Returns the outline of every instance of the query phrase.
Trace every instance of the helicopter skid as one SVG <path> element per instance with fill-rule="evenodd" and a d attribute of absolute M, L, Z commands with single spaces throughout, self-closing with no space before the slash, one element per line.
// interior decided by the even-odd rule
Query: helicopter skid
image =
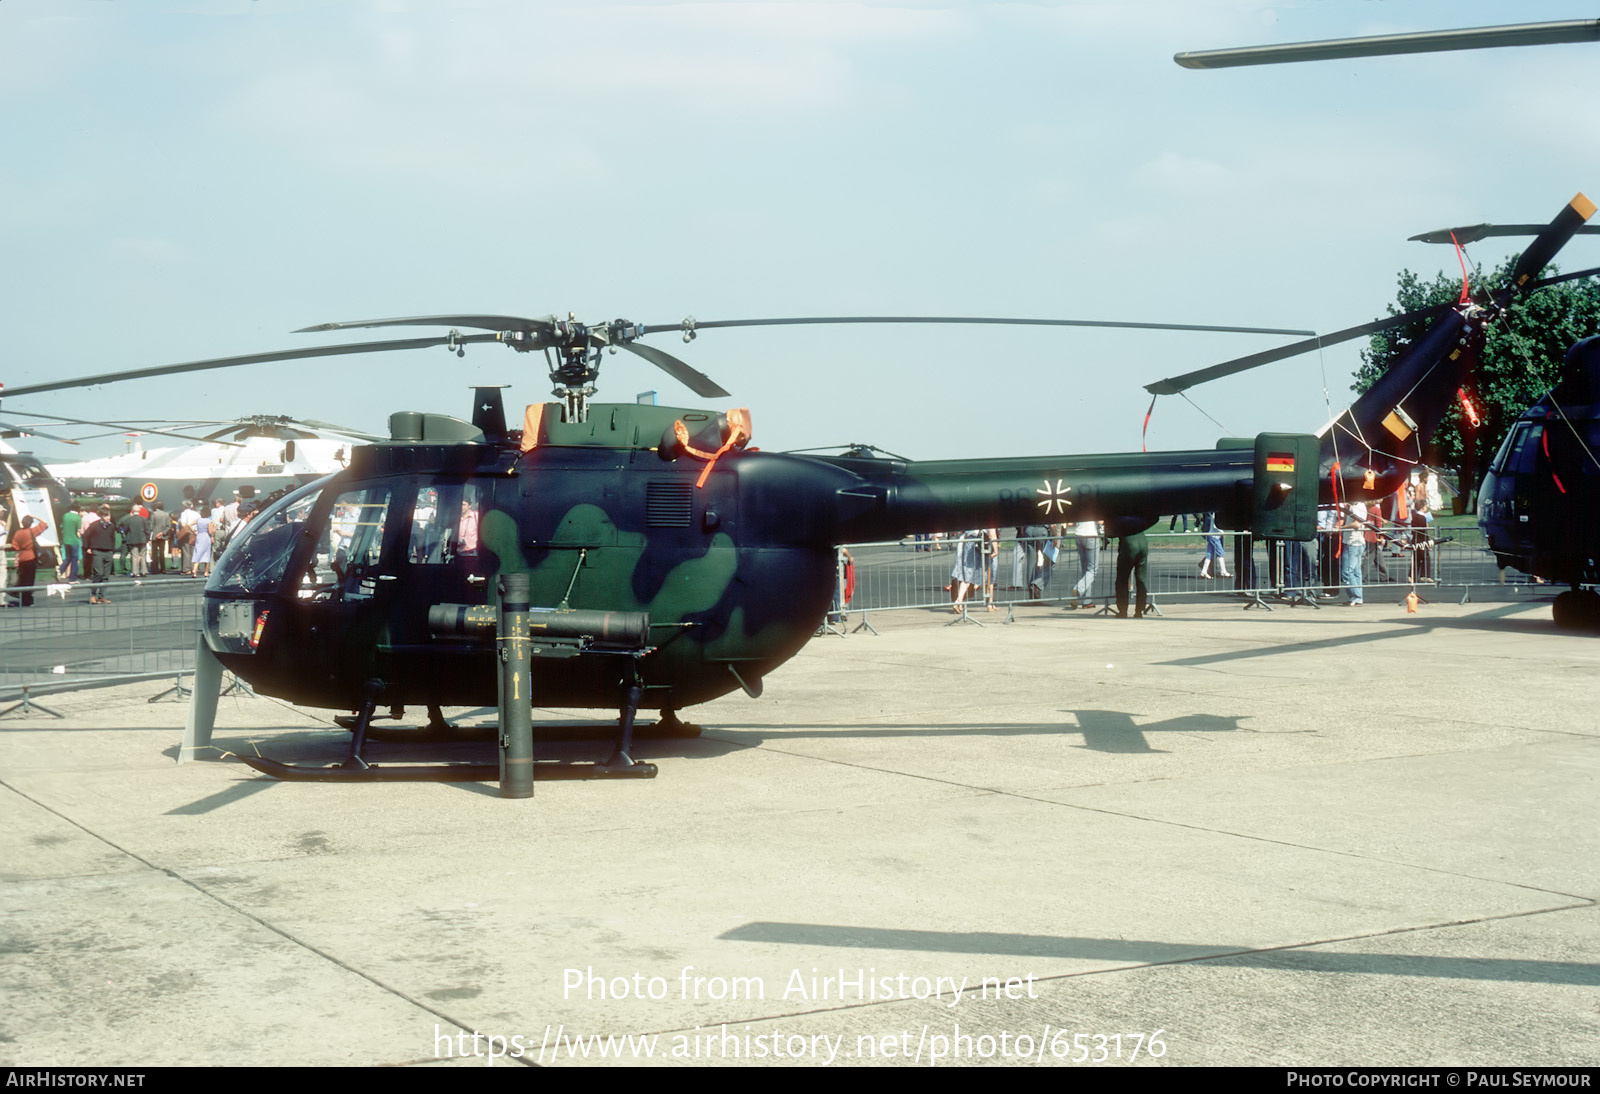
<path fill-rule="evenodd" d="M 481 726 L 411 727 L 394 726 L 370 728 L 365 735 L 367 741 L 397 744 L 434 744 L 493 743 L 498 741 L 500 733 L 498 725 Z M 537 738 L 556 740 L 615 740 L 618 732 L 617 722 L 575 722 L 554 721 L 537 723 L 533 727 Z M 675 721 L 662 720 L 635 726 L 635 736 L 658 739 L 699 737 L 702 726 Z"/>
<path fill-rule="evenodd" d="M 499 730 L 496 726 L 454 726 L 446 724 L 431 724 L 423 726 L 371 726 L 366 733 L 366 740 L 388 743 L 448 743 L 491 742 L 498 740 Z M 616 721 L 588 723 L 558 722 L 536 723 L 534 727 L 537 735 L 565 738 L 615 737 L 618 728 Z M 635 735 L 649 739 L 690 739 L 699 737 L 703 731 L 700 725 L 681 721 L 674 716 L 635 726 Z M 354 731 L 359 716 L 336 716 L 333 721 L 346 731 Z"/>
<path fill-rule="evenodd" d="M 342 783 L 431 781 L 438 782 L 498 782 L 501 777 L 499 764 L 422 764 L 418 765 L 314 766 L 283 763 L 259 756 L 240 756 L 242 761 L 260 773 L 285 781 L 334 782 Z M 534 764 L 535 780 L 565 780 L 639 778 L 654 778 L 658 772 L 657 765 L 645 763 L 617 764 L 548 762 Z"/>
<path fill-rule="evenodd" d="M 240 756 L 243 762 L 263 774 L 286 781 L 357 782 L 412 781 L 470 782 L 496 781 L 501 777 L 498 764 L 472 764 L 328 766 L 314 766 L 283 763 L 259 756 Z"/>

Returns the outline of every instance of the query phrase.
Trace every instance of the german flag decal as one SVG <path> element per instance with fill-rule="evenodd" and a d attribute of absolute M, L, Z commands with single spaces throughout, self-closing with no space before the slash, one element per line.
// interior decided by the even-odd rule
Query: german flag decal
<path fill-rule="evenodd" d="M 1266 466 L 1267 472 L 1293 473 L 1295 469 L 1295 459 L 1293 453 L 1271 452 L 1267 455 Z"/>

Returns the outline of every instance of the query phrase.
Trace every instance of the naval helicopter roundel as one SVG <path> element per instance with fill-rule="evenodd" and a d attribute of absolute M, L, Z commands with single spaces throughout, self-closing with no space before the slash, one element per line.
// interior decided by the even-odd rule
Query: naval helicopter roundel
<path fill-rule="evenodd" d="M 732 320 L 658 325 L 490 315 L 442 315 L 326 324 L 311 330 L 390 326 L 446 326 L 444 334 L 218 358 L 10 388 L 6 398 L 120 380 L 301 358 L 442 346 L 455 353 L 487 341 L 546 354 L 556 401 L 528 406 L 519 423 L 508 423 L 496 388 L 478 388 L 471 422 L 425 411 L 392 414 L 389 439 L 355 448 L 346 470 L 269 500 L 234 536 L 205 589 L 202 638 L 221 664 L 261 692 L 306 705 L 361 711 L 350 764 L 365 770 L 358 752 L 365 726 L 380 706 L 486 706 L 498 702 L 496 647 L 437 627 L 438 616 L 489 605 L 499 578 L 526 577 L 530 606 L 644 621 L 635 633 L 532 660 L 532 697 L 540 706 L 619 709 L 625 741 L 636 709 L 661 710 L 666 727 L 677 727 L 676 711 L 739 689 L 758 696 L 766 676 L 802 648 L 828 610 L 836 585 L 836 545 L 939 530 L 1097 520 L 1114 536 L 1141 531 L 1166 512 L 1215 511 L 1222 527 L 1284 538 L 1310 538 L 1320 492 L 1355 498 L 1389 493 L 1406 471 L 1404 446 L 1383 427 L 1400 415 L 1422 442 L 1448 406 L 1483 328 L 1482 310 L 1463 307 L 1438 315 L 1431 330 L 1322 438 L 1271 433 L 1202 450 L 909 461 L 861 449 L 839 456 L 763 451 L 754 446 L 751 412 L 592 402 L 602 351 L 619 347 L 645 358 L 706 400 L 732 396 L 680 359 L 638 339 L 669 331 L 689 340 L 712 328 L 813 323 L 987 323 L 1309 334 L 1275 329 L 1050 319 L 872 316 Z M 1528 249 L 1539 267 L 1576 229 L 1567 210 Z M 1374 440 L 1359 454 L 1338 446 L 1344 433 Z M 640 768 L 620 748 L 612 764 Z"/>

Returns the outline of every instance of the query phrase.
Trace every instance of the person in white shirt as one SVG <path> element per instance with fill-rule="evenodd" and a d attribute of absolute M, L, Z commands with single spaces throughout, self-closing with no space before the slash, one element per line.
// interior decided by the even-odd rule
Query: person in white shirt
<path fill-rule="evenodd" d="M 192 499 L 184 502 L 184 510 L 178 521 L 178 538 L 180 549 L 180 572 L 186 575 L 192 576 L 194 549 L 200 516 Z"/>
<path fill-rule="evenodd" d="M 1075 609 L 1079 606 L 1080 601 L 1092 599 L 1099 553 L 1100 526 L 1094 520 L 1075 523 L 1074 534 L 1082 574 L 1075 586 L 1069 607 Z"/>
<path fill-rule="evenodd" d="M 1344 507 L 1341 535 L 1341 583 L 1346 587 L 1349 605 L 1356 606 L 1363 604 L 1362 576 L 1365 547 L 1365 532 L 1364 525 L 1367 515 L 1365 503 L 1354 502 Z"/>

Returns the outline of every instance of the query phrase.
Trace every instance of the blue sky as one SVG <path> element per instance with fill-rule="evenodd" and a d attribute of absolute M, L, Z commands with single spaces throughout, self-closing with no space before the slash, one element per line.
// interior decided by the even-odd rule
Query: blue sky
<path fill-rule="evenodd" d="M 318 0 L 0 0 L 0 297 L 5 385 L 309 343 L 291 329 L 330 320 L 466 311 L 660 322 L 822 314 L 983 314 L 1339 329 L 1382 314 L 1400 269 L 1454 269 L 1452 253 L 1405 237 L 1453 223 L 1547 221 L 1578 189 L 1600 199 L 1600 45 L 1575 45 L 1194 72 L 1171 62 L 1177 50 L 1595 16 L 1592 2 L 1382 2 L 867 3 L 325 2 Z M 1261 336 L 932 327 L 708 331 L 689 347 L 671 335 L 652 340 L 714 377 L 752 410 L 757 444 L 771 449 L 865 441 L 914 458 L 1136 450 L 1149 381 L 1276 343 Z M 380 431 L 393 409 L 468 413 L 469 383 L 510 383 L 513 405 L 548 397 L 543 360 L 491 346 L 267 365 L 7 401 L 6 407 L 89 417 L 192 418 L 280 412 Z M 1318 429 L 1346 401 L 1359 346 L 1352 344 L 1194 391 L 1193 398 L 1233 433 Z M 638 358 L 607 357 L 600 395 L 624 402 L 653 387 L 665 404 L 704 404 Z M 1150 429 L 1151 448 L 1208 447 L 1221 430 L 1181 399 L 1162 399 Z M 1566 268 L 1600 264 L 1600 243 L 1588 236 L 1561 255 Z M 55 461 L 120 450 L 115 440 L 88 451 L 32 442 Z M 1469 253 L 1489 267 L 1520 244 L 1485 240 Z"/>

